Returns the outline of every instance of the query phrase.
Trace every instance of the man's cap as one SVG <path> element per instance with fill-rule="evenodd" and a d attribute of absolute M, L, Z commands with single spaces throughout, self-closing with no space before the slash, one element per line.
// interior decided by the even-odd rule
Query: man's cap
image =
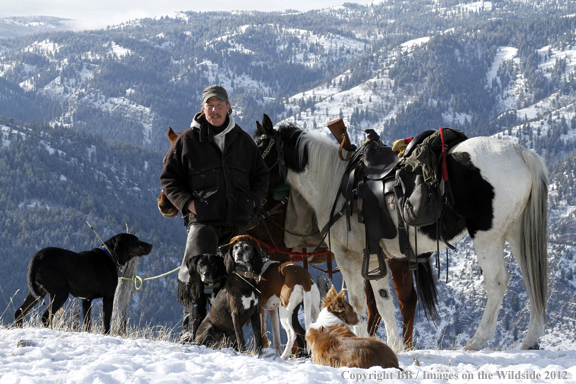
<path fill-rule="evenodd" d="M 227 92 L 223 87 L 216 85 L 212 85 L 206 88 L 205 88 L 202 94 L 202 102 L 205 104 L 208 99 L 212 97 L 216 97 L 220 100 L 224 102 L 229 102 Z"/>

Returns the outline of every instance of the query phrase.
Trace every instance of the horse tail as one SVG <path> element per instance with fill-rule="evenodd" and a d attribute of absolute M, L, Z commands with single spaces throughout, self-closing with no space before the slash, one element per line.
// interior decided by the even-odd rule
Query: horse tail
<path fill-rule="evenodd" d="M 429 257 L 425 263 L 418 263 L 418 268 L 415 272 L 415 276 L 417 295 L 424 311 L 426 318 L 430 320 L 434 320 L 438 318 L 437 306 L 438 304 L 438 294 L 436 284 L 436 279 L 435 279 L 430 259 Z"/>
<path fill-rule="evenodd" d="M 535 313 L 535 318 L 545 323 L 546 301 L 548 278 L 547 239 L 547 232 L 548 220 L 547 216 L 548 186 L 549 182 L 546 167 L 541 157 L 531 150 L 520 149 L 521 155 L 532 176 L 532 184 L 529 198 L 522 214 L 520 237 L 520 254 L 517 258 L 523 275 L 526 287 L 531 299 Z"/>

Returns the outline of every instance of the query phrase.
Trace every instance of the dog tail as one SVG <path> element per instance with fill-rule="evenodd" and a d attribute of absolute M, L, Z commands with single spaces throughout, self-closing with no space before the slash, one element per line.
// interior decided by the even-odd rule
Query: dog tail
<path fill-rule="evenodd" d="M 38 259 L 35 255 L 32 259 L 29 265 L 27 273 L 28 283 L 29 292 L 34 296 L 36 300 L 41 302 L 44 306 L 45 304 L 44 299 L 45 291 L 38 282 L 38 268 L 39 266 Z"/>

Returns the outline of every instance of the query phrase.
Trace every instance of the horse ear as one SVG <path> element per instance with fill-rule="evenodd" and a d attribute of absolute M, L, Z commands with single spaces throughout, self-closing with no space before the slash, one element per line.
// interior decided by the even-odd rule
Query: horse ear
<path fill-rule="evenodd" d="M 263 116 L 263 123 L 264 131 L 269 134 L 271 134 L 273 131 L 273 124 L 269 116 L 265 114 Z"/>
<path fill-rule="evenodd" d="M 260 136 L 265 133 L 264 127 L 261 125 L 259 121 L 256 121 L 257 128 L 256 133 L 257 136 Z"/>
<path fill-rule="evenodd" d="M 169 125 L 168 135 L 167 133 L 168 138 L 172 145 L 175 142 L 178 137 L 178 136 L 173 129 Z"/>

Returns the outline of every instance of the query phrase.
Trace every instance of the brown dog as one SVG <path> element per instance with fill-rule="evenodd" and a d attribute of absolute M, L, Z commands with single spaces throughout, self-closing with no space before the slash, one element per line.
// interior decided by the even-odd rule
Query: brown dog
<path fill-rule="evenodd" d="M 333 286 L 323 301 L 322 309 L 317 322 L 311 325 L 306 334 L 306 339 L 311 349 L 314 363 L 337 368 L 342 366 L 364 368 L 369 368 L 375 366 L 380 366 L 384 368 L 399 368 L 398 359 L 392 350 L 385 344 L 375 339 L 369 338 L 359 338 L 348 328 L 359 323 L 358 317 L 353 308 L 346 300 L 343 290 L 338 295 Z"/>
<path fill-rule="evenodd" d="M 302 267 L 289 261 L 284 263 L 276 262 L 271 262 L 262 274 L 262 278 L 258 285 L 261 292 L 262 310 L 268 311 L 271 320 L 273 335 L 274 347 L 282 359 L 288 359 L 292 353 L 292 349 L 297 338 L 294 321 L 292 315 L 299 305 L 303 302 L 306 328 L 318 317 L 320 306 L 320 293 L 310 273 Z M 288 340 L 283 353 L 281 354 L 279 319 L 286 332 Z"/>

